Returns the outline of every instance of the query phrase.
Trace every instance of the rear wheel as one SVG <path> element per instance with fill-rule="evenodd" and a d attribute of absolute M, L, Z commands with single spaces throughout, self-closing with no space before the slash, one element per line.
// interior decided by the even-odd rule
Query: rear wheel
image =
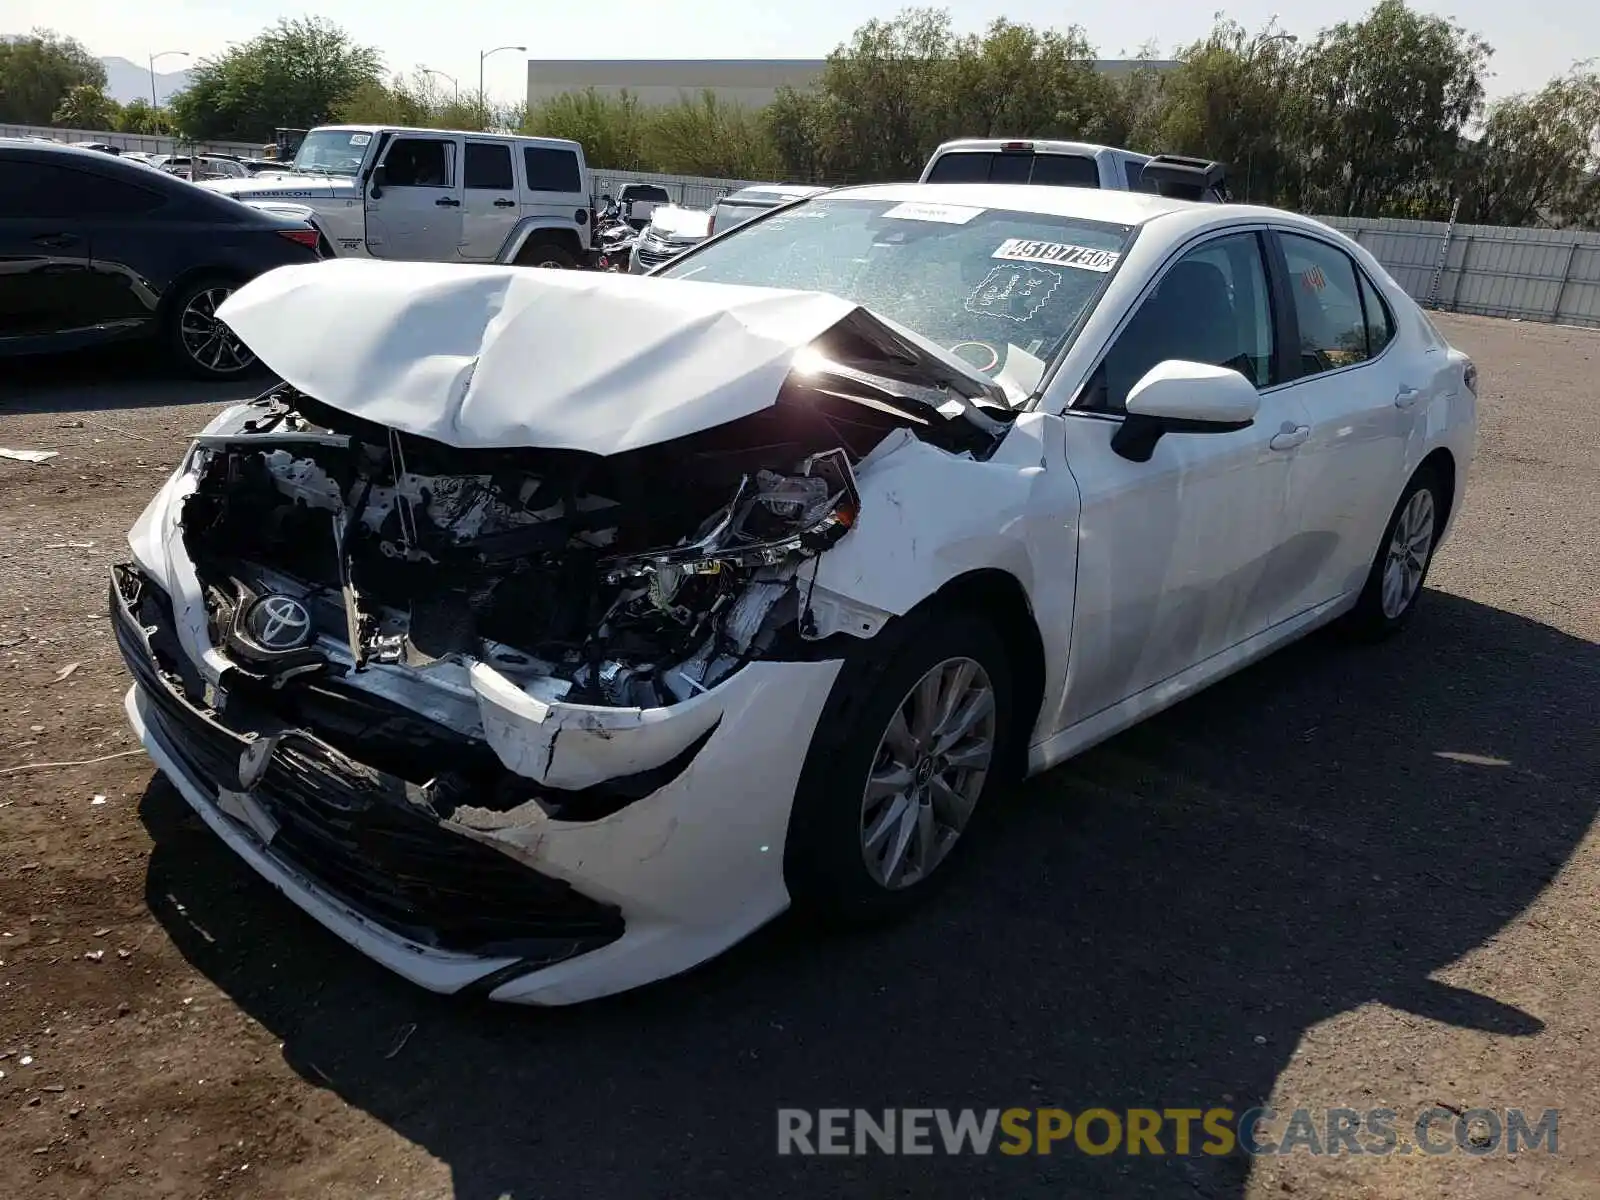
<path fill-rule="evenodd" d="M 986 621 L 963 610 L 914 615 L 892 647 L 863 647 L 863 657 L 845 663 L 816 730 L 795 795 L 785 856 L 785 878 L 797 910 L 827 919 L 855 923 L 892 915 L 915 904 L 945 878 L 985 798 L 992 790 L 1011 731 L 1011 674 L 1002 641 Z"/>
<path fill-rule="evenodd" d="M 1399 500 L 1387 526 L 1357 605 L 1350 615 L 1349 627 L 1357 636 L 1375 640 L 1394 635 L 1409 622 L 1420 599 L 1443 521 L 1445 498 L 1441 482 L 1431 467 L 1424 466 L 1413 476 Z"/>
<path fill-rule="evenodd" d="M 216 316 L 216 310 L 237 288 L 234 282 L 210 276 L 187 285 L 176 295 L 169 311 L 167 335 L 169 351 L 175 362 L 188 373 L 205 379 L 231 379 L 245 374 L 255 366 L 256 358 Z"/>

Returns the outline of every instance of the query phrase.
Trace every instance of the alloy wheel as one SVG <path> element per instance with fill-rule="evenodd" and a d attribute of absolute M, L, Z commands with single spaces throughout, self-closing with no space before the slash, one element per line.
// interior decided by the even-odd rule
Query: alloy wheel
<path fill-rule="evenodd" d="M 1390 620 L 1398 618 L 1412 604 L 1420 590 L 1435 536 L 1435 506 L 1432 490 L 1422 486 L 1410 496 L 1395 525 L 1384 567 L 1381 598 L 1383 615 Z"/>
<path fill-rule="evenodd" d="M 947 659 L 930 668 L 902 699 L 881 738 L 863 794 L 860 827 L 861 851 L 872 880 L 888 890 L 904 889 L 928 877 L 946 857 L 969 822 L 995 754 L 996 695 L 988 674 L 977 660 L 961 657 Z"/>
<path fill-rule="evenodd" d="M 248 368 L 256 358 L 216 316 L 217 309 L 232 293 L 233 287 L 219 285 L 198 291 L 189 300 L 179 317 L 179 333 L 184 352 L 198 366 L 215 373 L 232 373 Z"/>

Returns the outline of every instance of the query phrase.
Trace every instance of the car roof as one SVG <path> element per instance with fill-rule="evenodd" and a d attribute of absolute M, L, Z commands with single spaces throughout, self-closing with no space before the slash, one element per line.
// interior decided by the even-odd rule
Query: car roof
<path fill-rule="evenodd" d="M 330 131 L 374 134 L 384 132 L 457 136 L 524 142 L 569 148 L 579 148 L 582 144 L 574 140 L 563 138 L 455 129 L 393 125 L 350 124 L 318 125 L 307 133 Z"/>
<path fill-rule="evenodd" d="M 993 208 L 1138 226 L 1165 214 L 1191 208 L 1199 209 L 1219 207 L 1177 200 L 1149 193 L 1094 188 L 1019 184 L 899 183 L 840 188 L 828 193 L 828 198 L 876 199 L 890 201 L 940 203 L 966 207 Z"/>
<path fill-rule="evenodd" d="M 1174 233 L 1195 232 L 1222 226 L 1268 222 L 1327 234 L 1331 229 L 1315 219 L 1283 210 L 1261 206 L 1174 199 L 1150 193 L 1080 187 L 1021 184 L 949 184 L 897 183 L 838 188 L 814 200 L 855 199 L 945 204 L 963 207 L 990 208 L 1142 227 L 1158 221 Z"/>
<path fill-rule="evenodd" d="M 1060 154 L 1073 154 L 1093 156 L 1106 150 L 1145 160 L 1148 156 L 1122 148 L 1104 145 L 1061 140 L 1023 138 L 973 138 L 957 139 L 941 144 L 934 153 L 934 157 L 945 153 L 960 152 L 1000 152 L 1004 147 L 1025 144 L 1035 153 Z"/>

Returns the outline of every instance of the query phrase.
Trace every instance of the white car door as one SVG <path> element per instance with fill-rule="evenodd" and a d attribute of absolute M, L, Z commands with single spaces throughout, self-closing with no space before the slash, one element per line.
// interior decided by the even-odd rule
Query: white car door
<path fill-rule="evenodd" d="M 506 142 L 477 140 L 470 137 L 465 141 L 464 172 L 465 185 L 462 212 L 462 237 L 458 249 L 460 257 L 472 261 L 493 262 L 518 222 L 518 200 L 510 145 Z"/>
<path fill-rule="evenodd" d="M 1397 342 L 1395 318 L 1370 280 L 1335 242 L 1281 229 L 1275 232 L 1283 254 L 1298 336 L 1295 359 L 1301 378 L 1291 387 L 1305 407 L 1313 429 L 1295 464 L 1293 520 L 1314 563 L 1302 576 L 1307 588 L 1298 605 L 1304 610 L 1361 587 L 1405 481 L 1406 456 L 1417 414 L 1426 411 L 1446 354 Z"/>
<path fill-rule="evenodd" d="M 380 161 L 380 176 L 368 184 L 366 204 L 367 246 L 374 257 L 418 261 L 456 261 L 462 234 L 462 182 L 461 177 L 462 137 L 446 135 L 403 135 L 392 138 Z"/>
<path fill-rule="evenodd" d="M 1286 615 L 1291 602 L 1278 568 L 1292 534 L 1287 523 L 1292 462 L 1310 429 L 1296 396 L 1280 384 L 1284 366 L 1264 256 L 1265 232 L 1229 231 L 1197 244 L 1171 265 L 1126 322 L 1063 422 L 1066 458 L 1081 492 L 1077 589 L 1065 695 L 1056 728 L 1064 728 L 1155 686 L 1268 628 Z M 1251 427 L 1223 432 L 1166 432 L 1146 462 L 1129 461 L 1112 448 L 1127 392 L 1150 368 L 1174 359 L 1234 367 L 1261 390 L 1261 410 Z"/>

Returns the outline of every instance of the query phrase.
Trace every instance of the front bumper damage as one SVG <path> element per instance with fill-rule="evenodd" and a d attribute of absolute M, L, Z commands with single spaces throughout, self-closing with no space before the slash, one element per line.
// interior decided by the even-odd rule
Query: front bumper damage
<path fill-rule="evenodd" d="M 817 584 L 818 563 L 853 528 L 862 504 L 855 471 L 914 442 L 947 460 L 991 454 L 1010 423 L 991 386 L 856 309 L 786 368 L 775 397 L 661 442 L 621 436 L 614 454 L 552 440 L 441 439 L 438 414 L 414 421 L 379 404 L 334 407 L 286 383 L 214 420 L 130 532 L 133 562 L 113 570 L 110 616 L 132 675 L 127 713 L 152 757 L 222 840 L 305 911 L 358 949 L 425 988 L 538 1004 L 574 1003 L 679 973 L 728 947 L 788 907 L 782 864 L 794 791 L 818 720 L 850 644 L 872 638 L 894 614 Z M 520 420 L 484 352 L 449 422 Z M 685 414 L 658 403 L 656 429 L 681 428 Z M 782 358 L 769 337 L 750 352 Z"/>
<path fill-rule="evenodd" d="M 838 662 L 752 664 L 712 694 L 723 716 L 686 769 L 648 796 L 596 821 L 552 819 L 535 801 L 501 812 L 459 805 L 448 820 L 439 817 L 437 792 L 364 768 L 306 730 L 226 697 L 222 712 L 187 694 L 172 628 L 159 622 L 163 598 L 134 568 L 117 569 L 111 604 L 120 648 L 136 680 L 125 701 L 131 723 L 158 766 L 217 835 L 294 903 L 356 949 L 430 991 L 485 993 L 495 1000 L 560 1005 L 620 991 L 684 970 L 741 939 L 788 906 L 781 868 L 789 799 L 780 786 L 752 787 L 747 769 L 753 760 L 771 781 L 797 778 L 815 720 L 832 685 Z M 268 761 L 260 778 L 248 777 L 266 746 Z"/>

